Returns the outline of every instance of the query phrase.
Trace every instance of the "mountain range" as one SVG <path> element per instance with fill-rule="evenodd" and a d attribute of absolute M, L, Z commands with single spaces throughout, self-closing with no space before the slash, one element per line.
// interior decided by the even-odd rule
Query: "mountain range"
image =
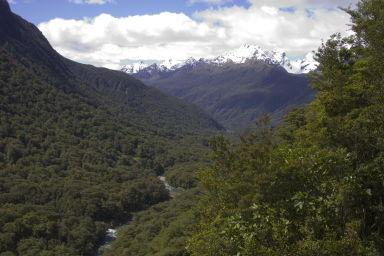
<path fill-rule="evenodd" d="M 304 58 L 295 60 L 290 60 L 284 51 L 280 50 L 266 50 L 256 45 L 243 44 L 239 48 L 232 51 L 228 51 L 218 56 L 211 58 L 204 58 L 196 59 L 192 57 L 185 60 L 179 60 L 169 59 L 162 62 L 149 64 L 143 61 L 135 62 L 135 63 L 123 66 L 121 70 L 129 74 L 135 74 L 142 71 L 147 72 L 161 71 L 162 72 L 170 72 L 188 65 L 192 65 L 198 63 L 203 63 L 212 64 L 220 66 L 229 63 L 241 64 L 251 60 L 258 60 L 269 64 L 283 67 L 287 72 L 296 74 L 307 73 L 316 69 L 317 63 L 312 52 L 308 53 Z"/>
<path fill-rule="evenodd" d="M 161 65 L 155 64 L 147 66 L 143 63 L 123 68 L 122 71 L 130 74 L 144 83 L 197 105 L 206 111 L 220 123 L 230 130 L 242 130 L 266 113 L 272 116 L 272 123 L 276 124 L 293 108 L 309 103 L 314 97 L 315 91 L 308 86 L 309 81 L 306 73 L 316 68 L 316 63 L 310 53 L 304 60 L 293 62 L 289 61 L 284 52 L 278 51 L 264 51 L 259 47 L 248 45 L 243 45 L 238 49 L 211 59 L 202 59 L 198 60 L 191 58 L 179 63 L 170 60 Z M 286 70 L 294 71 L 303 74 L 294 74 Z"/>

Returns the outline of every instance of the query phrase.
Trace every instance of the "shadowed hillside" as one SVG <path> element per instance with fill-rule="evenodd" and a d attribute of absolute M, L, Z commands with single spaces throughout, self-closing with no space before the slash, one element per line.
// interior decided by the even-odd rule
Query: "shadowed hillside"
<path fill-rule="evenodd" d="M 261 61 L 251 60 L 241 64 L 229 62 L 219 65 L 207 63 L 200 61 L 193 65 L 188 65 L 170 72 L 154 72 L 148 73 L 145 70 L 133 75 L 145 83 L 153 86 L 187 101 L 195 104 L 206 110 L 210 114 L 217 120 L 228 128 L 233 129 L 239 129 L 243 128 L 259 118 L 264 114 L 271 114 L 274 122 L 279 122 L 286 113 L 294 107 L 300 106 L 309 103 L 314 97 L 315 91 L 307 86 L 309 82 L 305 75 L 296 75 L 286 72 L 283 68 L 267 64 Z"/>

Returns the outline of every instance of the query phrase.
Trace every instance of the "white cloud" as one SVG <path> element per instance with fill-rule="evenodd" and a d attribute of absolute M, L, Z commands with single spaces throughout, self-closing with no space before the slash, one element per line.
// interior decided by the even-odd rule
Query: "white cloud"
<path fill-rule="evenodd" d="M 209 24 L 219 24 L 224 28 L 228 38 L 226 44 L 234 47 L 243 43 L 256 44 L 268 49 L 272 49 L 279 48 L 285 50 L 290 56 L 302 56 L 309 51 L 317 49 L 320 44 L 322 39 L 326 40 L 330 35 L 336 32 L 346 32 L 347 28 L 346 24 L 350 21 L 347 14 L 338 10 L 328 10 L 321 8 L 313 9 L 311 17 L 309 17 L 306 10 L 301 8 L 292 13 L 279 10 L 282 6 L 253 5 L 249 8 L 237 7 L 225 8 L 218 10 L 208 10 L 195 14 L 198 18 Z"/>
<path fill-rule="evenodd" d="M 327 8 L 348 7 L 349 5 L 353 5 L 352 6 L 355 4 L 360 0 L 248 0 L 252 5 L 257 6 L 264 6 L 262 5 L 273 6 L 279 8 L 293 7 L 300 8 Z"/>
<path fill-rule="evenodd" d="M 316 1 L 292 0 L 283 1 L 271 0 L 251 0 L 253 4 L 248 8 L 237 6 L 210 9 L 195 13 L 193 18 L 181 13 L 174 13 L 166 12 L 154 15 L 145 15 L 116 18 L 108 14 L 102 14 L 94 18 L 85 18 L 81 20 L 74 20 L 54 19 L 39 25 L 40 29 L 48 39 L 56 50 L 68 58 L 81 62 L 112 68 L 118 68 L 129 60 L 147 60 L 182 59 L 192 56 L 196 58 L 203 57 L 212 57 L 221 53 L 239 47 L 242 43 L 255 44 L 267 49 L 282 49 L 290 56 L 303 56 L 307 53 L 318 48 L 322 40 L 326 40 L 330 35 L 336 32 L 341 32 L 345 34 L 348 28 L 349 16 L 340 10 L 319 8 L 324 6 L 314 6 Z M 287 12 L 280 9 L 291 5 L 296 4 L 296 12 Z M 343 3 L 347 1 L 335 0 L 326 8 L 332 8 L 335 3 Z M 310 8 L 312 13 L 309 17 L 306 8 Z M 281 5 L 280 2 L 287 2 L 289 5 Z M 322 0 L 330 3 L 330 0 Z"/>
<path fill-rule="evenodd" d="M 114 2 L 114 0 L 69 0 L 69 2 L 77 4 L 97 4 L 102 5 L 108 3 Z"/>
<path fill-rule="evenodd" d="M 16 1 L 14 0 L 8 0 L 8 3 L 12 4 L 16 4 Z"/>
<path fill-rule="evenodd" d="M 75 60 L 100 65 L 119 65 L 120 61 L 131 59 L 135 60 L 142 59 L 166 59 L 172 57 L 180 59 L 186 58 L 190 56 L 203 55 L 208 51 L 207 47 L 214 42 L 225 39 L 225 33 L 223 28 L 209 26 L 208 24 L 196 22 L 189 17 L 183 14 L 165 12 L 155 15 L 132 16 L 124 18 L 116 18 L 106 14 L 100 15 L 92 19 L 74 20 L 55 19 L 39 25 L 40 30 L 42 31 L 56 49 L 65 56 Z"/>

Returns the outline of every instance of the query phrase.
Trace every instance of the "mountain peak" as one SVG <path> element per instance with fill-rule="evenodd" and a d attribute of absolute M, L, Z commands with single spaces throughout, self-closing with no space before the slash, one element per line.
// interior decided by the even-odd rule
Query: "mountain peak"
<path fill-rule="evenodd" d="M 125 73 L 131 74 L 136 73 L 145 68 L 148 67 L 148 64 L 147 64 L 142 61 L 137 62 L 132 64 L 126 65 L 122 68 L 122 71 L 127 72 Z"/>
<path fill-rule="evenodd" d="M 15 20 L 15 16 L 12 12 L 10 8 L 10 6 L 7 0 L 0 0 L 0 42 L 4 40 L 7 37 L 11 37 L 15 38 L 16 37 L 20 37 L 20 34 L 18 30 L 19 24 L 18 26 L 18 21 Z"/>
<path fill-rule="evenodd" d="M 11 13 L 11 10 L 9 4 L 7 0 L 0 0 L 0 14 L 3 15 L 9 13 Z"/>
<path fill-rule="evenodd" d="M 225 52 L 223 54 L 213 58 L 207 58 L 196 59 L 191 57 L 183 61 L 176 61 L 170 60 L 158 65 L 159 71 L 164 72 L 173 71 L 184 66 L 194 66 L 204 62 L 205 63 L 216 65 L 222 65 L 227 63 L 240 64 L 255 60 L 264 62 L 268 64 L 281 67 L 290 73 L 307 73 L 317 68 L 317 63 L 312 53 L 306 55 L 305 58 L 293 61 L 289 59 L 286 53 L 281 49 L 268 50 L 256 45 L 244 43 L 239 48 Z M 122 71 L 130 74 L 134 74 L 147 69 L 148 67 L 136 63 L 122 68 Z M 153 72 L 153 67 L 151 64 L 152 70 Z"/>
<path fill-rule="evenodd" d="M 8 28 L 11 22 L 11 18 L 12 14 L 9 4 L 7 0 L 0 0 L 0 32 L 4 30 L 8 30 L 10 28 Z"/>
<path fill-rule="evenodd" d="M 43 66 L 52 72 L 56 72 L 67 75 L 67 69 L 63 63 L 62 57 L 54 50 L 38 28 L 33 24 L 26 21 L 11 11 L 10 6 L 7 0 L 0 0 L 0 47 L 6 47 L 6 51 L 11 51 L 24 57 L 32 59 L 35 64 Z"/>
<path fill-rule="evenodd" d="M 235 63 L 244 63 L 250 60 L 256 60 L 263 61 L 269 64 L 272 64 L 284 66 L 287 61 L 286 55 L 284 51 L 280 50 L 266 50 L 257 45 L 249 44 L 242 44 L 240 47 L 231 51 L 228 51 L 214 60 L 214 62 L 221 63 L 230 60 Z"/>

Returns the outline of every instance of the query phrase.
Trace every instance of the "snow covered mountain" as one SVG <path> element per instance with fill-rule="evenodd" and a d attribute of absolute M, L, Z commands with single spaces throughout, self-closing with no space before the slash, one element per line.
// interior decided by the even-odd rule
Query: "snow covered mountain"
<path fill-rule="evenodd" d="M 121 70 L 122 71 L 126 73 L 131 74 L 137 73 L 143 69 L 149 66 L 142 61 L 141 61 L 139 62 L 124 66 Z"/>
<path fill-rule="evenodd" d="M 210 60 L 208 62 L 217 64 L 221 64 L 229 62 L 240 63 L 244 63 L 249 60 L 258 60 L 263 61 L 269 64 L 274 64 L 279 65 L 287 69 L 291 69 L 290 61 L 289 60 L 284 52 L 280 50 L 274 51 L 263 50 L 261 47 L 253 45 L 243 44 L 241 47 L 235 50 L 226 52 L 224 54 Z"/>
<path fill-rule="evenodd" d="M 201 62 L 211 64 L 220 65 L 231 62 L 239 64 L 247 62 L 247 61 L 256 60 L 262 61 L 274 65 L 278 65 L 282 67 L 290 73 L 307 73 L 316 69 L 317 63 L 314 59 L 313 53 L 309 53 L 304 57 L 306 58 L 293 61 L 289 60 L 285 53 L 281 50 L 265 50 L 260 47 L 255 45 L 243 44 L 241 47 L 232 51 L 228 51 L 221 55 L 213 58 L 202 58 L 198 60 L 192 57 L 185 60 L 174 60 L 170 59 L 158 64 L 156 63 L 150 65 L 140 62 L 124 66 L 121 70 L 129 74 L 135 74 L 141 71 L 145 71 L 149 73 L 156 72 L 165 72 L 172 71 L 185 66 L 192 66 Z"/>
<path fill-rule="evenodd" d="M 294 71 L 294 72 L 291 73 L 309 73 L 309 72 L 314 70 L 317 68 L 318 62 L 314 59 L 315 57 L 314 53 L 310 52 L 304 58 L 304 59 L 293 61 L 291 61 L 291 64 Z"/>
<path fill-rule="evenodd" d="M 150 73 L 154 71 L 159 71 L 157 72 L 165 71 L 169 71 L 174 70 L 186 64 L 189 59 L 185 61 L 176 60 L 168 59 L 170 60 L 166 60 L 159 64 L 158 63 L 148 64 L 147 64 L 142 61 L 131 64 L 126 65 L 120 70 L 122 71 L 129 74 L 135 74 L 143 70 L 144 70 Z"/>

